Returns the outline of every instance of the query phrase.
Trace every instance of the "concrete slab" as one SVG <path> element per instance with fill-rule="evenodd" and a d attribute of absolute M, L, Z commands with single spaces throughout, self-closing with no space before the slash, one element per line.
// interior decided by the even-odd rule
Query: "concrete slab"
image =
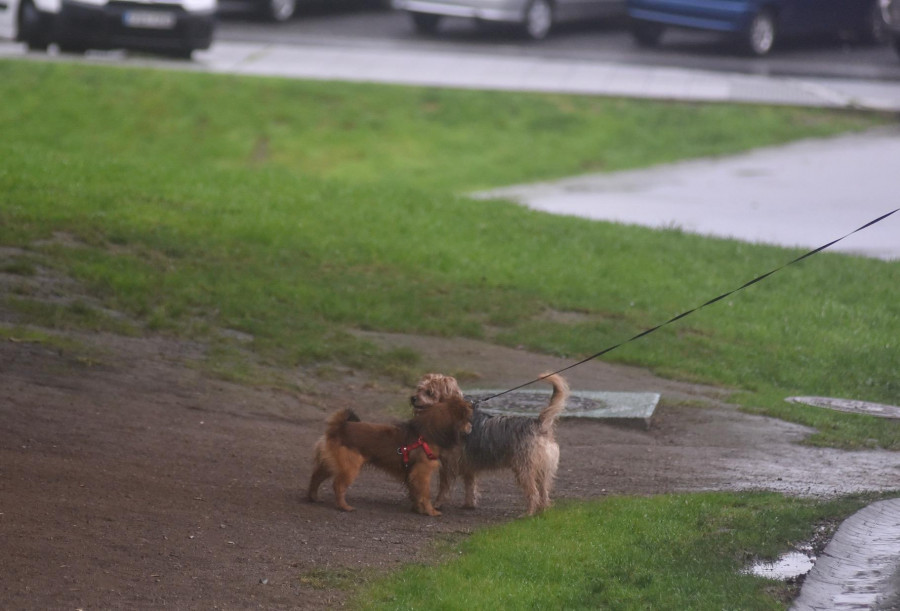
<path fill-rule="evenodd" d="M 791 607 L 792 611 L 885 609 L 898 607 L 892 605 L 897 601 L 892 585 L 897 582 L 896 573 L 900 559 L 900 498 L 872 503 L 843 522 L 805 579 L 800 595 Z"/>
<path fill-rule="evenodd" d="M 650 427 L 652 417 L 660 398 L 660 394 L 649 392 L 638 393 L 632 392 L 573 391 L 561 416 L 563 418 L 584 418 L 601 420 L 605 422 L 635 426 L 646 429 Z M 548 403 L 551 392 L 542 390 L 516 390 L 481 405 L 481 409 L 489 413 L 535 417 Z M 465 396 L 474 401 L 501 393 L 505 389 L 473 389 L 465 392 Z"/>

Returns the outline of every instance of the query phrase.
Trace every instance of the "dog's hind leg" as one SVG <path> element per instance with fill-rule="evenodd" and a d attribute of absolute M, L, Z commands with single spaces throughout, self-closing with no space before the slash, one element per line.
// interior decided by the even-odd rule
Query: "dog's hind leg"
<path fill-rule="evenodd" d="M 539 511 L 549 508 L 552 503 L 550 497 L 550 493 L 553 487 L 558 468 L 559 458 L 559 446 L 555 443 L 550 443 L 545 448 L 545 455 L 536 472 L 537 478 L 537 485 L 540 492 L 540 502 Z"/>
<path fill-rule="evenodd" d="M 313 473 L 310 480 L 307 497 L 309 501 L 314 502 L 319 500 L 318 492 L 320 487 L 323 482 L 333 475 L 329 468 L 323 463 L 317 460 L 315 466 Z"/>
<path fill-rule="evenodd" d="M 541 493 L 538 487 L 536 468 L 534 464 L 520 464 L 514 466 L 515 479 L 517 483 L 523 491 L 527 502 L 527 515 L 532 515 L 539 511 L 541 507 Z"/>
<path fill-rule="evenodd" d="M 338 471 L 335 475 L 333 483 L 333 488 L 337 507 L 345 511 L 354 511 L 354 508 L 346 502 L 346 492 L 349 487 L 357 477 L 365 461 L 362 456 L 354 453 L 346 452 L 339 457 L 338 467 Z"/>

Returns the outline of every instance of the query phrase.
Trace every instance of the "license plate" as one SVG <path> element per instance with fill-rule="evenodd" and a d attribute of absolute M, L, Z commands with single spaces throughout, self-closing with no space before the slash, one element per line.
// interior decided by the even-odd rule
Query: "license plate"
<path fill-rule="evenodd" d="M 127 27 L 133 28 L 154 29 L 166 30 L 175 28 L 176 22 L 176 15 L 171 12 L 143 11 L 126 11 L 123 16 L 123 24 Z"/>

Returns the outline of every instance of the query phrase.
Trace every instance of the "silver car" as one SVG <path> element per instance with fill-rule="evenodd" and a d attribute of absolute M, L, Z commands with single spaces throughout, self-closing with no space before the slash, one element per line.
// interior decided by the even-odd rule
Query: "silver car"
<path fill-rule="evenodd" d="M 556 23 L 623 15 L 625 11 L 625 0 L 392 0 L 393 7 L 408 13 L 416 30 L 421 33 L 430 34 L 436 32 L 443 17 L 462 17 L 488 22 L 501 22 L 519 24 L 528 37 L 537 40 L 544 39 Z"/>

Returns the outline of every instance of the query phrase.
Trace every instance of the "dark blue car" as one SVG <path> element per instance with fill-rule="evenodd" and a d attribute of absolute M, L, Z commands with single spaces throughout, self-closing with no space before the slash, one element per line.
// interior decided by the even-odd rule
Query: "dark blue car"
<path fill-rule="evenodd" d="M 887 38 L 886 26 L 878 0 L 628 0 L 627 8 L 636 42 L 644 46 L 657 46 L 666 28 L 675 27 L 721 32 L 734 38 L 747 53 L 759 56 L 767 54 L 781 37 L 850 33 L 865 42 L 881 42 Z"/>

